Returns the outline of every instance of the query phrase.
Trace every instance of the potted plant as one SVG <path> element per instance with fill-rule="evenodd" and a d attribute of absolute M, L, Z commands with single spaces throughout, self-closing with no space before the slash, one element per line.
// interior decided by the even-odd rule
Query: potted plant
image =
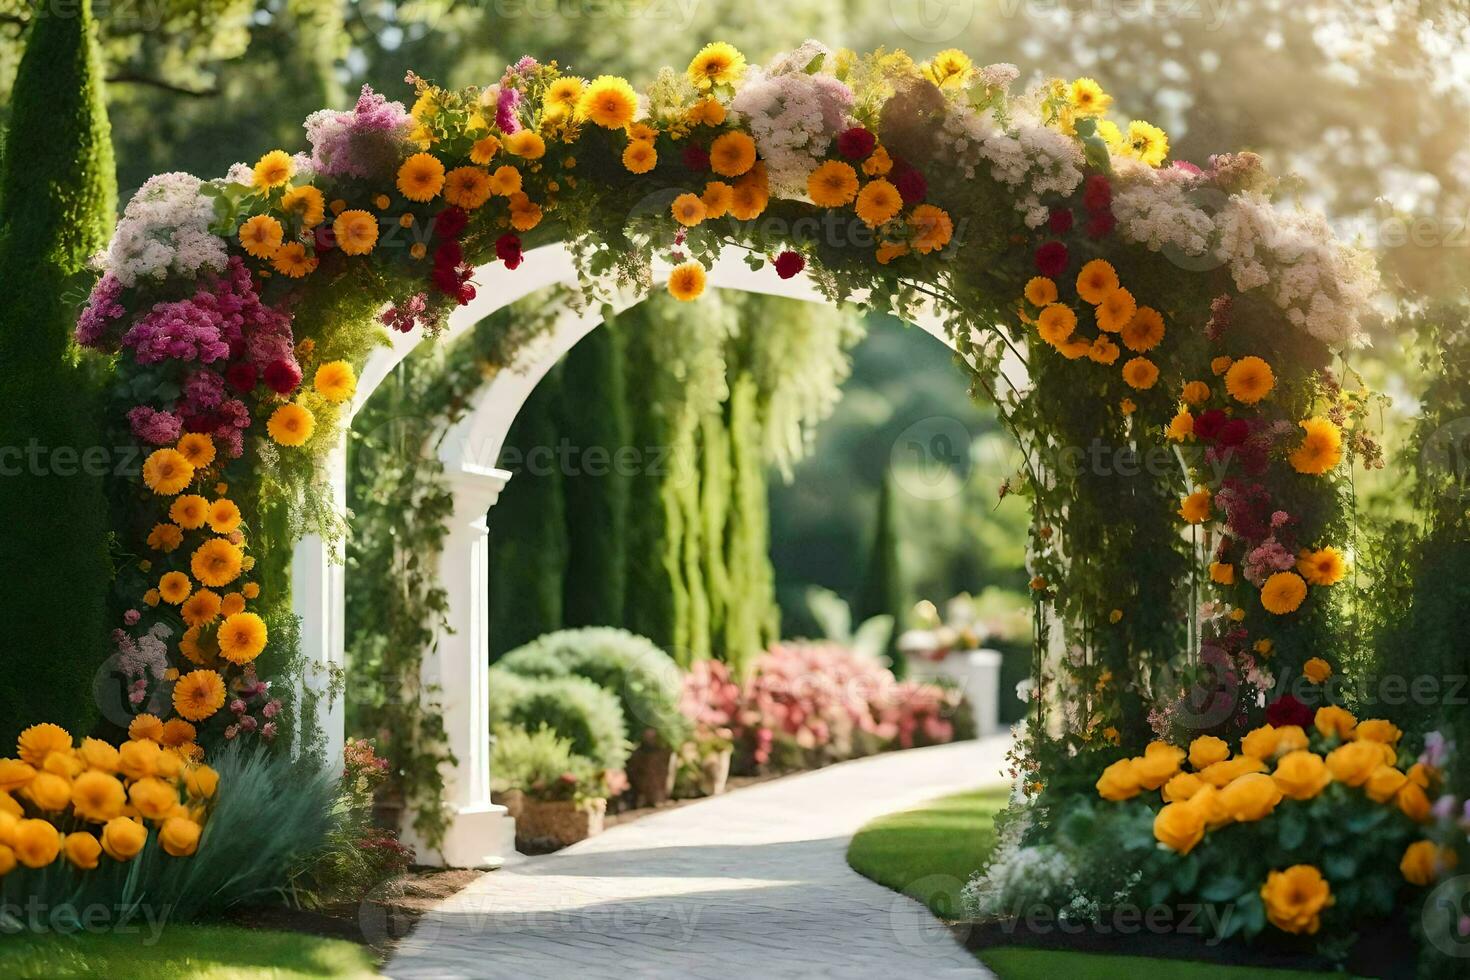
<path fill-rule="evenodd" d="M 681 746 L 677 758 L 673 796 L 680 798 L 693 798 L 719 795 L 725 791 L 729 776 L 734 744 L 732 730 L 724 727 L 717 728 L 702 724 L 696 727 L 692 737 Z"/>
<path fill-rule="evenodd" d="M 491 754 L 492 786 L 515 819 L 518 845 L 523 851 L 542 852 L 563 847 L 602 832 L 607 805 L 608 788 L 607 773 L 591 761 L 572 752 L 570 741 L 544 726 L 534 732 L 513 728 L 498 729 Z"/>

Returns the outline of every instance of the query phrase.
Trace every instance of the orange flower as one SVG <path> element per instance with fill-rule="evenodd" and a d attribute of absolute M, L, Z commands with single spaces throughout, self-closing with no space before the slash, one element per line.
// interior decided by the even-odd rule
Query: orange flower
<path fill-rule="evenodd" d="M 1298 609 L 1306 597 L 1307 586 L 1304 580 L 1294 572 L 1276 572 L 1267 579 L 1261 590 L 1262 605 L 1270 612 L 1277 615 L 1287 614 Z"/>
<path fill-rule="evenodd" d="M 510 165 L 504 165 L 497 168 L 490 177 L 489 187 L 492 193 L 498 196 L 508 197 L 521 191 L 523 182 L 522 175 L 519 169 Z"/>
<path fill-rule="evenodd" d="M 698 226 L 705 218 L 707 211 L 704 203 L 699 196 L 692 193 L 685 193 L 678 196 L 674 201 L 671 207 L 672 215 L 678 223 L 686 227 Z"/>
<path fill-rule="evenodd" d="M 1113 265 L 1102 259 L 1095 259 L 1086 263 L 1079 272 L 1076 282 L 1076 287 L 1079 295 L 1084 301 L 1096 305 L 1101 303 L 1109 293 L 1119 288 L 1119 280 Z"/>
<path fill-rule="evenodd" d="M 219 673 L 209 669 L 199 669 L 182 676 L 176 683 L 173 693 L 173 704 L 178 714 L 192 722 L 201 721 L 215 714 L 224 703 L 225 685 Z"/>
<path fill-rule="evenodd" d="M 1128 325 L 1135 316 L 1138 310 L 1132 293 L 1125 288 L 1120 287 L 1109 292 L 1095 310 L 1095 317 L 1099 329 L 1109 332 L 1118 332 Z M 1159 332 L 1162 337 L 1162 320 L 1158 325 Z"/>
<path fill-rule="evenodd" d="M 319 261 L 316 256 L 307 253 L 305 245 L 299 242 L 291 242 L 284 245 L 277 251 L 272 259 L 272 267 L 279 273 L 293 279 L 302 278 L 314 271 L 318 267 Z"/>
<path fill-rule="evenodd" d="M 471 166 L 461 166 L 447 173 L 443 194 L 448 203 L 469 210 L 477 209 L 488 200 L 492 192 L 490 176 L 483 168 Z"/>
<path fill-rule="evenodd" d="M 1227 390 L 1232 397 L 1245 404 L 1255 404 L 1267 396 L 1274 387 L 1275 381 L 1273 372 L 1267 362 L 1257 356 L 1248 356 L 1232 362 L 1225 375 Z"/>
<path fill-rule="evenodd" d="M 1157 345 L 1164 336 L 1165 328 L 1162 316 L 1151 307 L 1140 307 L 1122 328 L 1120 336 L 1125 346 L 1136 352 L 1148 351 Z"/>
<path fill-rule="evenodd" d="M 284 212 L 297 218 L 303 229 L 311 229 L 321 224 L 325 215 L 325 204 L 321 192 L 314 187 L 308 185 L 289 189 L 282 195 L 281 208 Z"/>
<path fill-rule="evenodd" d="M 657 165 L 657 153 L 653 143 L 645 140 L 631 140 L 622 154 L 622 162 L 626 170 L 635 174 L 644 174 L 652 170 Z"/>
<path fill-rule="evenodd" d="M 876 227 L 885 223 L 895 217 L 902 208 L 903 200 L 894 184 L 882 178 L 870 181 L 858 195 L 856 206 L 858 217 L 870 227 Z"/>
<path fill-rule="evenodd" d="M 1139 390 L 1145 390 L 1151 388 L 1157 381 L 1159 372 L 1157 366 L 1150 360 L 1144 357 L 1133 357 L 1123 365 L 1123 379 L 1129 386 Z"/>
<path fill-rule="evenodd" d="M 733 201 L 734 191 L 730 184 L 720 181 L 712 181 L 707 183 L 701 198 L 706 210 L 706 219 L 716 219 L 724 216 L 729 210 Z"/>
<path fill-rule="evenodd" d="M 856 197 L 859 185 L 856 172 L 851 165 L 841 161 L 832 160 L 824 163 L 813 171 L 808 179 L 808 194 L 817 206 L 830 208 L 843 206 L 852 202 Z"/>
<path fill-rule="evenodd" d="M 691 261 L 680 265 L 671 271 L 668 282 L 668 292 L 680 301 L 691 301 L 699 297 L 704 291 L 706 283 L 706 272 L 701 264 Z"/>
<path fill-rule="evenodd" d="M 270 259 L 282 243 L 284 232 L 279 222 L 274 218 L 267 215 L 257 215 L 244 222 L 239 229 L 238 236 L 242 246 L 252 256 L 259 259 Z"/>
<path fill-rule="evenodd" d="M 339 246 L 346 255 L 362 255 L 371 252 L 376 245 L 379 230 L 377 217 L 364 210 L 345 210 L 333 221 L 333 233 Z"/>
<path fill-rule="evenodd" d="M 756 162 L 756 147 L 753 139 L 747 134 L 736 131 L 723 134 L 714 140 L 710 149 L 710 168 L 717 174 L 728 177 L 738 177 L 748 172 Z"/>
<path fill-rule="evenodd" d="M 947 212 L 937 206 L 926 204 L 922 204 L 915 208 L 909 218 L 910 225 L 914 227 L 916 233 L 913 242 L 914 249 L 921 254 L 927 254 L 941 249 L 951 241 L 953 234 L 953 223 Z"/>

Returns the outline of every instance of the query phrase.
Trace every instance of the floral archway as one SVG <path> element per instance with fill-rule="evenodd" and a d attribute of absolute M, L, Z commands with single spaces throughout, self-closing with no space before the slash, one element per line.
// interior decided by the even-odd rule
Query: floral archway
<path fill-rule="evenodd" d="M 1309 725 L 1310 708 L 1278 687 L 1304 675 L 1316 684 L 1346 662 L 1344 579 L 1351 544 L 1349 459 L 1376 465 L 1379 453 L 1364 427 L 1370 396 L 1338 356 L 1351 349 L 1377 289 L 1370 259 L 1335 240 L 1321 216 L 1272 201 L 1273 180 L 1250 152 L 1171 162 L 1167 134 L 1144 121 L 1115 122 L 1110 98 L 1093 79 L 1051 80 L 1014 94 L 1014 66 L 976 66 L 956 50 L 919 64 L 900 52 L 859 55 L 810 42 L 757 68 L 727 43 L 708 44 L 681 73 L 665 68 L 642 95 L 620 77 L 585 78 L 527 56 L 487 87 L 449 91 L 410 74 L 411 108 L 365 88 L 353 110 L 316 112 L 306 121 L 309 154 L 274 150 L 212 182 L 172 173 L 150 179 L 126 209 L 77 332 L 82 344 L 119 353 L 115 425 L 147 453 L 140 479 L 128 489 L 117 533 L 136 557 L 115 582 L 116 640 L 132 711 L 174 714 L 202 739 L 280 738 L 286 721 L 309 716 L 282 689 L 300 666 L 289 571 L 293 542 L 310 532 L 329 542 L 345 534 L 325 463 L 338 445 L 364 363 L 386 334 L 440 333 L 455 309 L 477 301 L 476 268 L 493 262 L 513 272 L 533 247 L 564 242 L 578 266 L 585 302 L 648 288 L 660 262 L 674 297 L 696 301 L 720 255 L 743 255 L 753 276 L 809 277 L 830 301 L 856 300 L 913 319 L 920 304 L 937 313 L 975 383 L 1029 450 L 1027 469 L 1008 488 L 1031 498 L 1036 647 L 1030 720 L 1017 763 L 1033 796 L 1124 755 L 1206 734 L 1235 739 L 1262 724 Z"/>

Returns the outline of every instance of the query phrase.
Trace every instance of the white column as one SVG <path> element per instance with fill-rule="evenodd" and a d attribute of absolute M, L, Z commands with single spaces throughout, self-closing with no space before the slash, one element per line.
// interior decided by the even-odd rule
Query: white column
<path fill-rule="evenodd" d="M 492 467 L 461 463 L 445 473 L 454 497 L 454 511 L 449 520 L 439 570 L 447 601 L 449 630 L 438 637 L 434 652 L 425 661 L 422 674 L 426 688 L 436 689 L 448 745 L 458 763 L 445 771 L 444 802 L 449 811 L 449 824 L 441 849 L 433 850 L 412 831 L 412 814 L 405 814 L 404 840 L 414 846 L 422 863 L 458 867 L 497 867 L 514 853 L 514 823 L 504 807 L 490 802 L 488 687 L 488 628 L 489 606 L 487 512 L 512 474 Z"/>
<path fill-rule="evenodd" d="M 342 757 L 345 719 L 344 705 L 345 587 L 343 560 L 320 535 L 308 534 L 297 543 L 292 555 L 291 582 L 293 611 L 300 620 L 300 649 L 305 660 L 302 693 L 314 700 L 315 722 L 321 737 L 324 760 L 329 769 L 338 769 Z M 345 513 L 346 443 L 339 444 L 327 457 L 324 479 L 335 513 Z M 314 747 L 302 744 L 299 723 L 295 729 L 295 753 Z M 306 707 L 299 703 L 297 716 Z"/>

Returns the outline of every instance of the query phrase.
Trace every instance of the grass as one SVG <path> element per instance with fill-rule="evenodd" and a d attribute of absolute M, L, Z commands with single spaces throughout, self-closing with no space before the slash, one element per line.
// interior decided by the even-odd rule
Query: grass
<path fill-rule="evenodd" d="M 1115 980 L 1126 977 L 1145 977 L 1149 980 L 1246 980 L 1251 977 L 1266 980 L 1286 980 L 1290 978 L 1322 977 L 1326 974 L 1255 967 L 1231 966 L 1190 961 L 1009 947 L 985 950 L 981 960 L 1003 980 L 1053 980 L 1059 976 L 1071 980 Z"/>
<path fill-rule="evenodd" d="M 207 925 L 168 925 L 156 934 L 146 922 L 138 922 L 135 932 L 115 932 L 66 935 L 8 935 L 0 943 L 0 977 L 51 979 L 103 976 L 116 980 L 265 980 L 302 980 L 321 977 L 366 978 L 378 976 L 371 950 L 353 943 L 299 934 Z"/>

